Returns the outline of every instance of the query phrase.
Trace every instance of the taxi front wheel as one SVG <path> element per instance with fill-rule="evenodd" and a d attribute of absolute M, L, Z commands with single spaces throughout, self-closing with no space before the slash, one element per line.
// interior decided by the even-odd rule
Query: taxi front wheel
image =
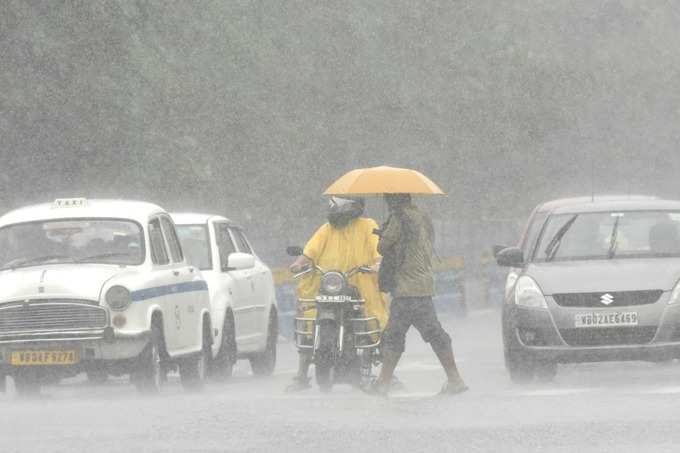
<path fill-rule="evenodd" d="M 139 393 L 150 394 L 155 394 L 160 392 L 163 380 L 163 376 L 161 362 L 161 357 L 162 331 L 155 323 L 151 329 L 150 341 L 138 359 L 137 369 L 134 372 L 132 377 Z"/>

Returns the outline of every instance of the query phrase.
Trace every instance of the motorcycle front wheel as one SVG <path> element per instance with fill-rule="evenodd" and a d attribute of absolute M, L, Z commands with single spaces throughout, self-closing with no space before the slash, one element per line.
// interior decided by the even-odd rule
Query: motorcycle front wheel
<path fill-rule="evenodd" d="M 315 353 L 315 373 L 317 384 L 322 392 L 331 392 L 333 385 L 333 373 L 335 364 L 337 357 L 338 327 L 336 323 L 332 321 L 322 321 L 319 327 L 318 334 L 318 346 Z"/>

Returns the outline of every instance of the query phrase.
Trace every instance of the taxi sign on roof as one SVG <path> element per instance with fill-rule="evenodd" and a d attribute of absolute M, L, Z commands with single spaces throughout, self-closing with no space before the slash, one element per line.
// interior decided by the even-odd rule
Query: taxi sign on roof
<path fill-rule="evenodd" d="M 87 200 L 84 198 L 61 198 L 55 200 L 53 204 L 53 208 L 65 208 L 82 207 L 87 204 Z"/>

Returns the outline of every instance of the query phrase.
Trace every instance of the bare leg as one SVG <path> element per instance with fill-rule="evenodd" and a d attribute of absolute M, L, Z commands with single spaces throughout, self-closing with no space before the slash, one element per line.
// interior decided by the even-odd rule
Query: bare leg
<path fill-rule="evenodd" d="M 460 375 L 456 364 L 452 348 L 450 344 L 444 347 L 433 348 L 447 376 L 448 381 L 442 390 L 442 393 L 447 393 L 452 394 L 464 392 L 467 388 L 467 387 Z"/>

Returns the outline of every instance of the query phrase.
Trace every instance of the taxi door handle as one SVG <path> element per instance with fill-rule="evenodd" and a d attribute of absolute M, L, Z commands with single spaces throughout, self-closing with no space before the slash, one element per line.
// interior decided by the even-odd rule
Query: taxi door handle
<path fill-rule="evenodd" d="M 179 276 L 180 274 L 180 272 L 176 270 L 174 272 L 173 270 L 173 275 L 175 276 Z"/>

